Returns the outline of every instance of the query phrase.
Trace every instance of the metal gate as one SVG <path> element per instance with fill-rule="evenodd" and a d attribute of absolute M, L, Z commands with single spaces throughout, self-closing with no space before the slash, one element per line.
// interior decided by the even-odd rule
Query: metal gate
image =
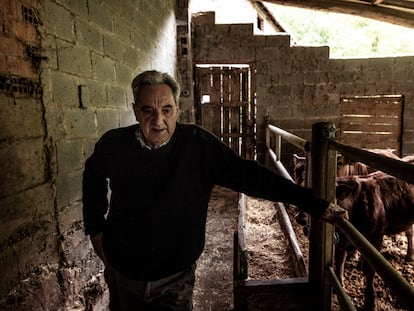
<path fill-rule="evenodd" d="M 203 127 L 213 133 L 240 155 L 249 159 L 254 159 L 255 117 L 255 109 L 252 89 L 253 81 L 251 68 L 247 65 L 215 66 L 197 65 L 195 71 L 195 91 L 197 122 Z"/>

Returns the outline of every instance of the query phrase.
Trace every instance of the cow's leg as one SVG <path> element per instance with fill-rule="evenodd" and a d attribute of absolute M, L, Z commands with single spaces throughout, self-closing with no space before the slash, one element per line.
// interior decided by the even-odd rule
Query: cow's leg
<path fill-rule="evenodd" d="M 308 218 L 307 214 L 301 211 L 299 211 L 295 217 L 296 222 L 301 225 L 304 226 L 308 225 Z"/>
<path fill-rule="evenodd" d="M 409 261 L 414 261 L 414 224 L 412 224 L 406 231 L 406 235 L 408 244 L 407 251 L 406 259 Z"/>
<path fill-rule="evenodd" d="M 363 272 L 365 276 L 366 280 L 366 285 L 364 293 L 364 310 L 371 311 L 372 311 L 376 310 L 375 303 L 375 298 L 374 281 L 375 272 L 374 271 L 369 265 L 366 261 L 363 261 Z"/>
<path fill-rule="evenodd" d="M 365 298 L 364 306 L 364 310 L 371 311 L 376 310 L 376 295 L 374 285 L 374 280 L 375 272 L 367 262 L 363 259 L 362 265 L 363 273 L 366 279 L 366 286 L 364 294 L 364 300 Z M 374 247 L 378 250 L 382 247 L 383 235 L 379 235 L 373 239 L 370 239 L 370 241 Z"/>
<path fill-rule="evenodd" d="M 308 236 L 309 234 L 309 216 L 305 213 L 300 211 L 295 217 L 296 222 L 303 227 L 303 232 L 305 236 Z"/>

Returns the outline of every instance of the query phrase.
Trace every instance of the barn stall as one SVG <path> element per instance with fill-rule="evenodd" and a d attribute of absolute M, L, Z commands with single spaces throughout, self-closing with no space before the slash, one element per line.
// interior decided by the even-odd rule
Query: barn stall
<path fill-rule="evenodd" d="M 305 294 L 310 291 L 306 268 L 309 262 L 308 247 L 309 243 L 308 238 L 303 233 L 303 229 L 294 222 L 287 221 L 287 230 L 283 218 L 283 210 L 289 218 L 293 220 L 295 212 L 291 208 L 252 198 L 240 196 L 238 202 L 237 232 L 235 236 L 235 251 L 233 272 L 234 282 L 234 293 L 227 293 L 230 298 L 234 294 L 234 304 L 235 310 L 270 310 L 276 306 L 284 306 L 290 310 L 302 310 L 308 301 Z M 405 288 L 411 296 L 413 277 L 413 263 L 405 263 L 402 255 L 407 247 L 403 236 L 398 236 L 391 238 L 385 238 L 383 250 L 388 261 L 400 272 L 403 277 L 411 282 L 411 286 Z M 347 262 L 347 270 L 345 286 L 349 299 L 358 309 L 362 308 L 363 302 L 362 289 L 364 285 L 361 281 L 363 277 L 358 266 L 358 261 L 354 259 Z M 381 278 L 377 276 L 375 281 L 377 290 L 377 302 L 380 310 L 407 310 L 403 303 L 388 287 Z M 340 310 L 338 298 L 335 294 L 332 298 L 332 310 Z M 221 226 L 215 223 L 211 236 L 220 231 Z M 232 198 L 233 210 L 236 203 L 236 197 L 234 193 Z M 221 298 L 226 299 L 225 291 L 221 291 Z M 295 247 L 296 238 L 299 244 L 299 252 Z M 286 253 L 287 245 L 293 246 L 290 251 Z M 278 248 L 284 249 L 284 253 L 278 252 Z M 280 238 L 280 231 L 283 231 L 283 239 Z M 249 215 L 249 211 L 254 210 L 253 215 Z M 280 271 L 287 268 L 291 271 Z M 232 305 L 228 303 L 229 311 Z M 293 241 L 289 241 L 290 237 L 293 237 Z M 228 225 L 224 223 L 228 231 Z M 269 225 L 275 227 L 269 229 Z M 348 310 L 354 310 L 350 306 Z M 288 265 L 287 261 L 293 264 Z"/>

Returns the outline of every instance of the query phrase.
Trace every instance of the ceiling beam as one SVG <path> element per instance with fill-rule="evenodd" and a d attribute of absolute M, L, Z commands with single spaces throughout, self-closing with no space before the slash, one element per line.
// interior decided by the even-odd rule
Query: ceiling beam
<path fill-rule="evenodd" d="M 282 25 L 281 25 L 280 21 L 276 20 L 275 16 L 273 15 L 261 1 L 250 0 L 250 1 L 259 14 L 273 27 L 275 31 L 280 32 L 287 32 L 284 26 Z"/>
<path fill-rule="evenodd" d="M 322 11 L 340 13 L 354 15 L 377 20 L 407 27 L 414 28 L 414 1 L 410 0 L 382 0 L 372 0 L 379 4 L 374 4 L 370 1 L 352 0 L 267 0 L 258 2 L 270 3 Z"/>

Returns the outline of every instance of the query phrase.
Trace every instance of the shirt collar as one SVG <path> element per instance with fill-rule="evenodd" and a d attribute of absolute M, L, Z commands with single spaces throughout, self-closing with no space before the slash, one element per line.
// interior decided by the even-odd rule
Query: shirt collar
<path fill-rule="evenodd" d="M 143 135 L 141 130 L 139 126 L 138 126 L 135 132 L 136 137 L 138 141 L 142 148 L 150 150 L 153 150 L 158 149 L 168 144 L 170 140 L 170 139 L 166 141 L 159 145 L 155 146 L 151 146 L 146 143 Z"/>

